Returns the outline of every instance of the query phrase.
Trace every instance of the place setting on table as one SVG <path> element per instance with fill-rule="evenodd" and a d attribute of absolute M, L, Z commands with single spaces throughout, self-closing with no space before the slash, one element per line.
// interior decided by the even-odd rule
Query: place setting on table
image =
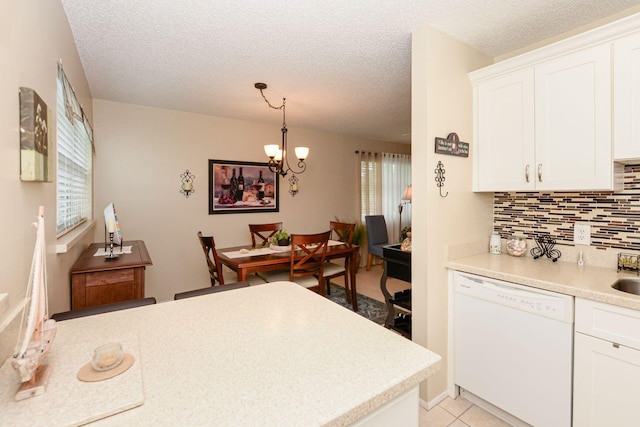
<path fill-rule="evenodd" d="M 287 253 L 291 251 L 291 245 L 282 246 L 273 244 L 265 247 L 254 248 L 249 246 L 245 248 L 237 249 L 238 248 L 220 249 L 220 253 L 230 259 L 248 257 L 263 255 L 278 254 Z M 328 247 L 335 246 L 345 245 L 344 242 L 333 240 L 329 240 Z M 313 247 L 311 244 L 309 247 Z"/>

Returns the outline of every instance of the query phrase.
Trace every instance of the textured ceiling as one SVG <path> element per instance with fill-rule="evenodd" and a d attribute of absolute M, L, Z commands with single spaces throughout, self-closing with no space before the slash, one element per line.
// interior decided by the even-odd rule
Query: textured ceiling
<path fill-rule="evenodd" d="M 300 127 L 382 140 L 410 142 L 411 32 L 428 24 L 491 56 L 501 55 L 640 4 L 640 0 L 401 0 L 189 0 L 62 0 L 94 98 L 262 122 L 279 123 L 282 115 L 267 107 L 254 86 L 255 81 L 268 83 L 265 94 L 272 104 L 280 105 L 282 98 L 287 97 L 287 123 L 290 128 Z"/>

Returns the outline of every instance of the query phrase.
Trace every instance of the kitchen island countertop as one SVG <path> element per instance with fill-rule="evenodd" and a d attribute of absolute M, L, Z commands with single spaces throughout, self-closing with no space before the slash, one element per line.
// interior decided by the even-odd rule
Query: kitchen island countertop
<path fill-rule="evenodd" d="M 619 278 L 640 278 L 635 273 L 625 272 L 618 272 L 613 268 L 607 268 L 585 265 L 580 267 L 576 263 L 559 261 L 555 262 L 545 258 L 537 259 L 530 257 L 514 257 L 506 254 L 494 255 L 487 253 L 484 253 L 448 261 L 445 266 L 450 269 L 528 286 L 619 306 L 640 310 L 640 297 L 611 288 L 612 284 Z"/>
<path fill-rule="evenodd" d="M 55 414 L 78 412 L 76 420 L 96 420 L 103 409 L 98 401 L 86 405 L 68 398 L 68 386 L 100 389 L 102 394 L 124 393 L 126 387 L 143 388 L 145 397 L 142 405 L 96 421 L 96 425 L 157 425 L 340 426 L 349 425 L 406 393 L 415 393 L 415 421 L 418 412 L 417 385 L 440 367 L 440 356 L 324 298 L 290 282 L 276 282 L 267 284 L 71 320 L 58 323 L 58 334 L 49 357 L 54 370 L 47 393 L 21 402 L 13 402 L 9 424 L 58 425 Z M 116 378 L 99 383 L 78 384 L 74 374 L 92 355 L 87 349 L 112 341 L 124 341 L 133 334 L 136 358 L 133 368 Z M 75 364 L 69 367 L 70 357 L 81 341 L 83 346 Z M 18 385 L 17 376 L 9 386 L 13 391 Z M 3 399 L 13 399 L 8 393 Z M 36 416 L 46 417 L 38 422 Z"/>

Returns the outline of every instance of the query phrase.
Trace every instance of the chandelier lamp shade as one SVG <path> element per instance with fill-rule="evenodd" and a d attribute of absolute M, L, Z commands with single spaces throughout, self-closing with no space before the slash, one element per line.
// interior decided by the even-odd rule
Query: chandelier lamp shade
<path fill-rule="evenodd" d="M 281 130 L 282 136 L 282 140 L 281 145 L 275 144 L 269 144 L 264 146 L 265 153 L 269 159 L 268 166 L 271 172 L 277 173 L 283 177 L 290 172 L 293 174 L 302 174 L 306 169 L 306 165 L 305 160 L 308 156 L 309 152 L 309 147 L 295 147 L 294 151 L 295 155 L 298 160 L 297 166 L 297 170 L 292 169 L 289 163 L 287 147 L 287 136 L 288 130 L 286 124 L 286 98 L 283 98 L 282 105 L 276 107 L 268 101 L 263 92 L 268 86 L 264 83 L 255 83 L 255 88 L 259 90 L 264 100 L 270 108 L 282 111 L 283 122 Z"/>

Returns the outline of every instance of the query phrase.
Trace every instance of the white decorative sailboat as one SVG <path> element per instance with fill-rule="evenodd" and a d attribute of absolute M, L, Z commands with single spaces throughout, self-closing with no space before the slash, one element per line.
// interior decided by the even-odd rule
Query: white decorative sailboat
<path fill-rule="evenodd" d="M 39 395 L 45 392 L 47 382 L 50 375 L 50 366 L 42 363 L 51 347 L 56 331 L 56 323 L 53 319 L 49 319 L 48 307 L 46 257 L 44 217 L 44 207 L 40 206 L 37 224 L 37 231 L 36 243 L 31 268 L 26 298 L 26 307 L 23 314 L 15 352 L 11 361 L 12 366 L 17 372 L 22 382 L 16 394 L 15 399 L 20 400 Z"/>

